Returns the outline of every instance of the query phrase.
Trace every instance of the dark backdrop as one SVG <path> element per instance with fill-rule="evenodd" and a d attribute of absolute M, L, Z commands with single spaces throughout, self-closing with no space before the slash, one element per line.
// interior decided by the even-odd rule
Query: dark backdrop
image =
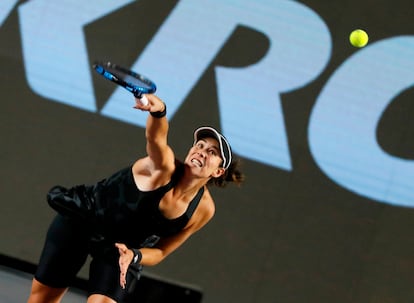
<path fill-rule="evenodd" d="M 241 157 L 247 181 L 241 188 L 213 189 L 217 204 L 217 213 L 212 222 L 163 263 L 146 271 L 162 279 L 193 285 L 203 290 L 203 302 L 279 302 L 284 303 L 315 302 L 404 302 L 411 303 L 414 299 L 414 246 L 412 234 L 414 227 L 414 211 L 410 208 L 376 201 L 347 190 L 327 177 L 313 160 L 308 143 L 308 126 L 311 110 L 321 90 L 338 67 L 358 50 L 349 45 L 348 36 L 352 29 L 363 26 L 370 35 L 370 44 L 389 37 L 414 34 L 414 7 L 411 1 L 359 1 L 355 0 L 339 1 L 306 0 L 301 2 L 320 16 L 329 28 L 332 41 L 332 54 L 327 66 L 315 80 L 300 89 L 282 95 L 281 99 L 293 169 L 289 171 Z M 26 80 L 17 8 L 28 1 L 19 1 L 0 27 L 0 89 L 2 93 L 0 114 L 1 158 L 1 212 L 0 216 L 1 254 L 36 263 L 41 250 L 46 229 L 54 213 L 46 204 L 45 193 L 54 184 L 92 183 L 129 164 L 144 153 L 144 128 L 46 99 L 32 90 Z M 192 142 L 192 130 L 199 125 L 209 124 L 221 128 L 214 74 L 215 65 L 242 66 L 254 61 L 266 51 L 269 43 L 265 36 L 241 26 L 237 28 L 199 80 L 171 120 L 170 142 L 181 158 Z M 132 64 L 178 1 L 136 1 L 103 18 L 84 27 L 89 58 L 120 58 L 126 64 Z M 412 93 L 407 89 L 384 114 L 377 135 L 387 152 L 409 160 L 413 160 Z M 115 87 L 93 75 L 99 109 Z M 139 39 L 130 39 L 134 32 L 141 35 Z M 86 277 L 88 271 L 85 267 L 79 276 Z M 140 27 L 144 21 L 147 30 L 142 33 Z"/>

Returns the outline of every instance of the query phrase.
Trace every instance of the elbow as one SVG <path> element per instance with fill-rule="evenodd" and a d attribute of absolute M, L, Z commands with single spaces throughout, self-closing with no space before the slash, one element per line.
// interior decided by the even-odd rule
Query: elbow
<path fill-rule="evenodd" d="M 143 260 L 142 258 L 141 264 L 145 266 L 155 266 L 161 263 L 167 256 L 162 252 L 160 251 L 157 253 L 155 255 L 153 250 L 152 253 L 147 255 L 148 256 L 143 255 Z"/>
<path fill-rule="evenodd" d="M 148 266 L 155 266 L 159 264 L 164 260 L 162 259 L 158 259 L 160 260 L 154 260 L 147 262 L 149 263 L 143 264 L 141 265 Z"/>

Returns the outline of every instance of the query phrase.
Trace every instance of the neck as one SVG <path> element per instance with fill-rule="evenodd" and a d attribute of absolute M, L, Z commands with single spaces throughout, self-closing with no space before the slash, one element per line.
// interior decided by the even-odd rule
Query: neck
<path fill-rule="evenodd" d="M 209 179 L 207 178 L 199 178 L 193 175 L 188 167 L 186 167 L 183 174 L 174 188 L 174 192 L 179 195 L 193 195 L 197 192 L 198 192 L 200 188 L 206 185 Z"/>

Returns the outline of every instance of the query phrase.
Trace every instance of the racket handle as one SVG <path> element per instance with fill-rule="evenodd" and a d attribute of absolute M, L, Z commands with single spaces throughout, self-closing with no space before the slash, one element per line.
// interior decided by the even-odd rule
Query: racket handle
<path fill-rule="evenodd" d="M 141 103 L 146 106 L 146 104 L 147 106 L 149 102 L 145 95 L 141 95 L 140 98 L 139 97 Z"/>
<path fill-rule="evenodd" d="M 148 105 L 149 101 L 148 103 L 148 100 L 145 95 L 144 95 L 140 92 L 134 92 L 134 96 L 139 99 L 141 103 L 145 106 Z"/>

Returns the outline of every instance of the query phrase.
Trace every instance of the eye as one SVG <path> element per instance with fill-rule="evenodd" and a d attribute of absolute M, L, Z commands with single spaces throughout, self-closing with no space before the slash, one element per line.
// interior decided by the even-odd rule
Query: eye
<path fill-rule="evenodd" d="M 211 149 L 208 151 L 210 155 L 216 156 L 217 154 L 215 150 L 216 149 Z"/>
<path fill-rule="evenodd" d="M 200 149 L 203 148 L 204 145 L 203 144 L 200 140 L 196 145 L 196 147 Z"/>

